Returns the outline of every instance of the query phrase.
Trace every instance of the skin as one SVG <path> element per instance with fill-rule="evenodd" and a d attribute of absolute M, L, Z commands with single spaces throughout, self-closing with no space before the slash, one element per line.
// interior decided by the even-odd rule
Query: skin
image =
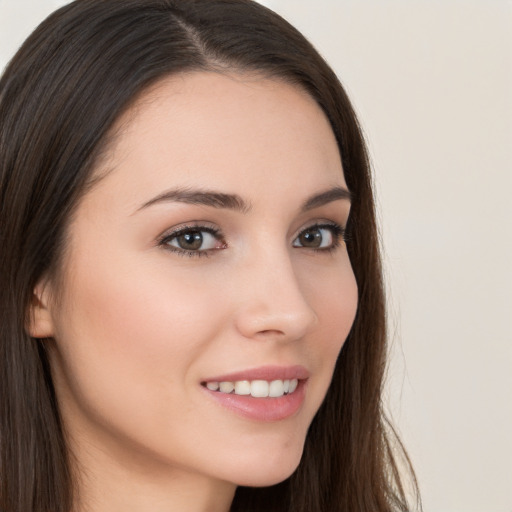
<path fill-rule="evenodd" d="M 345 227 L 351 206 L 347 199 L 336 199 L 304 212 L 300 208 L 309 197 L 335 187 L 346 187 L 337 144 L 325 114 L 307 94 L 291 85 L 259 77 L 199 72 L 168 78 L 145 93 L 117 124 L 118 138 L 95 174 L 106 175 L 83 197 L 68 228 L 68 246 L 58 281 L 45 280 L 38 284 L 30 329 L 33 336 L 49 339 L 50 361 L 59 403 L 78 475 L 78 509 L 97 512 L 186 510 L 190 512 L 228 510 L 237 485 L 270 486 L 288 477 L 299 463 L 307 430 L 325 395 L 340 350 L 355 318 L 358 291 L 344 241 L 332 250 L 317 250 L 300 244 L 299 234 L 317 223 L 335 223 Z M 310 372 L 304 401 L 297 412 L 284 420 L 267 422 L 245 418 L 213 401 L 200 384 L 209 377 L 265 365 L 303 365 Z M 141 207 L 164 192 L 178 187 L 236 194 L 250 207 L 243 211 L 172 201 L 161 201 Z M 163 243 L 161 237 L 190 224 L 221 230 L 215 237 L 204 233 L 203 256 L 184 254 L 172 238 Z M 334 235 L 328 227 L 319 232 L 326 245 Z"/>

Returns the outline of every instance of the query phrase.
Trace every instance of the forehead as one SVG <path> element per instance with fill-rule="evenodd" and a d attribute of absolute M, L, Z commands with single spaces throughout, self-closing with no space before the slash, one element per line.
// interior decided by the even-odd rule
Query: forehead
<path fill-rule="evenodd" d="M 263 182 L 271 182 L 274 188 L 282 183 L 289 188 L 290 181 L 299 182 L 306 188 L 345 185 L 337 143 L 327 118 L 315 101 L 300 88 L 287 83 L 256 76 L 207 72 L 195 72 L 166 78 L 144 93 L 117 123 L 113 131 L 117 134 L 103 162 L 97 170 L 98 175 L 108 171 L 106 181 L 116 181 L 120 191 L 130 196 L 128 188 L 149 194 L 161 192 L 164 186 L 200 186 L 227 190 L 246 185 L 248 193 Z"/>

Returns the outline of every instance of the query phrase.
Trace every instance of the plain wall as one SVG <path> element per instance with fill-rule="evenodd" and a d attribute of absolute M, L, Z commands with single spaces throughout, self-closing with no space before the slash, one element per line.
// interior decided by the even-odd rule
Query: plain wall
<path fill-rule="evenodd" d="M 335 68 L 353 100 L 368 138 L 374 167 L 389 294 L 390 336 L 393 348 L 388 383 L 389 408 L 413 460 L 419 478 L 426 512 L 512 512 L 512 205 L 512 2 L 503 0 L 262 0 L 302 30 Z M 0 0 L 0 69 L 19 45 L 46 13 L 67 2 L 43 0 Z"/>

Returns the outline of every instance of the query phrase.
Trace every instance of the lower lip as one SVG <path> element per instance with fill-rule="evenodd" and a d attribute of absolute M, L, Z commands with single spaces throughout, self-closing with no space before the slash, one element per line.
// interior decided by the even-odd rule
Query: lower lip
<path fill-rule="evenodd" d="M 238 395 L 231 393 L 229 394 L 210 390 L 203 386 L 204 391 L 221 405 L 234 412 L 248 419 L 265 422 L 271 422 L 280 421 L 288 418 L 295 414 L 300 408 L 305 398 L 305 394 L 306 380 L 299 380 L 298 386 L 293 393 L 279 397 L 272 398 L 268 397 L 264 398 L 256 398 L 249 395 Z"/>

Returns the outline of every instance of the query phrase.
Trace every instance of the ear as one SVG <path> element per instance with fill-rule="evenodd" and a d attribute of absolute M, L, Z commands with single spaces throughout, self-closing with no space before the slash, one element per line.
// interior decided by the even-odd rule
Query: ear
<path fill-rule="evenodd" d="M 50 291 L 49 283 L 45 280 L 41 280 L 34 289 L 31 300 L 29 313 L 29 317 L 27 331 L 30 336 L 36 338 L 49 338 L 54 336 L 54 324 L 50 309 Z"/>

